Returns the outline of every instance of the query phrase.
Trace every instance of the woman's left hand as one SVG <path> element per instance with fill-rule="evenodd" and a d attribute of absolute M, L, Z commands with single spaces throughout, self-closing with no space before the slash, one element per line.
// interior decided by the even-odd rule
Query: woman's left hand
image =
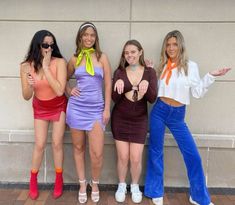
<path fill-rule="evenodd" d="M 107 125 L 109 121 L 110 117 L 110 111 L 106 110 L 104 110 L 103 113 L 103 121 L 104 125 Z"/>
<path fill-rule="evenodd" d="M 227 72 L 231 70 L 231 68 L 221 68 L 223 69 L 219 69 L 209 72 L 210 74 L 216 77 L 218 76 L 222 76 L 226 74 Z"/>
<path fill-rule="evenodd" d="M 142 96 L 146 93 L 149 85 L 149 82 L 146 80 L 142 80 L 139 84 L 139 94 Z"/>

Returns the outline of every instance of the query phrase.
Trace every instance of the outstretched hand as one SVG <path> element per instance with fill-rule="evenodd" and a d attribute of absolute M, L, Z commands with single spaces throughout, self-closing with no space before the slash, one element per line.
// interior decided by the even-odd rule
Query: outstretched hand
<path fill-rule="evenodd" d="M 210 74 L 216 77 L 217 76 L 222 76 L 226 74 L 227 72 L 231 70 L 231 68 L 220 68 L 222 69 L 217 69 L 213 71 L 210 72 Z"/>

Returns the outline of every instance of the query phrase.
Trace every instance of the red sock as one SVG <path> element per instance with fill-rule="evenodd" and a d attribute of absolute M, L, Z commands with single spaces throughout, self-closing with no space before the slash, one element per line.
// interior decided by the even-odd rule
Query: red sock
<path fill-rule="evenodd" d="M 32 170 L 31 171 L 30 183 L 29 188 L 29 195 L 31 199 L 36 200 L 39 195 L 38 190 L 38 186 L 37 179 L 38 171 Z"/>
<path fill-rule="evenodd" d="M 63 191 L 63 176 L 62 169 L 56 169 L 56 174 L 54 188 L 53 196 L 55 199 L 60 197 L 62 195 Z"/>

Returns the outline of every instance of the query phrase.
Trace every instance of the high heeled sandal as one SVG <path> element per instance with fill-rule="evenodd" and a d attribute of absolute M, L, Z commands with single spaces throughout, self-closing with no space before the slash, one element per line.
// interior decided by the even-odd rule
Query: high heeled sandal
<path fill-rule="evenodd" d="M 94 192 L 93 190 L 91 193 L 91 200 L 96 203 L 100 200 L 100 196 L 99 191 Z M 99 181 L 97 181 L 91 180 L 89 183 L 89 184 L 91 187 L 92 189 L 92 185 L 95 184 L 99 184 Z"/>
<path fill-rule="evenodd" d="M 80 204 L 83 204 L 87 202 L 87 192 L 81 193 L 79 189 L 78 196 L 78 200 Z M 85 183 L 86 186 L 87 184 L 87 183 L 85 179 L 83 180 L 79 180 L 79 184 L 81 184 Z"/>

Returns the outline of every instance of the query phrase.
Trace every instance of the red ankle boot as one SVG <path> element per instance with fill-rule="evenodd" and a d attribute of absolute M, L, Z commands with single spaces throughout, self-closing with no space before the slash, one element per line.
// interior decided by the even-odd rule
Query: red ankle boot
<path fill-rule="evenodd" d="M 62 195 L 63 191 L 63 179 L 62 172 L 58 173 L 57 171 L 56 173 L 56 177 L 55 181 L 54 188 L 53 196 L 55 199 L 60 197 Z"/>
<path fill-rule="evenodd" d="M 31 171 L 30 183 L 29 188 L 29 195 L 31 199 L 35 200 L 37 199 L 39 195 L 38 191 L 38 187 L 37 178 L 38 172 L 34 173 Z"/>

